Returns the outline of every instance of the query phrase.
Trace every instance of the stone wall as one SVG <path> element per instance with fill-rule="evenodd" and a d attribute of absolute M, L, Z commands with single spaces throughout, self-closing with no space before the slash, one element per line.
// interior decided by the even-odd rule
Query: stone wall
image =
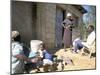
<path fill-rule="evenodd" d="M 36 27 L 35 28 L 36 24 L 36 11 L 35 13 L 36 9 L 34 8 L 36 8 L 34 4 L 29 2 L 19 2 L 15 1 L 17 2 L 13 1 L 12 2 L 12 9 L 11 14 L 12 18 L 11 16 L 12 20 L 11 22 L 12 30 L 16 30 L 19 31 L 22 37 L 22 41 L 27 44 L 29 45 L 31 39 L 36 39 L 36 31 L 35 33 L 36 29 L 35 31 Z"/>
<path fill-rule="evenodd" d="M 38 3 L 37 6 L 37 38 L 40 40 L 44 41 L 47 47 L 50 48 L 54 48 L 55 44 L 55 18 L 56 14 L 55 16 L 56 12 L 56 5 L 54 4 L 50 4 Z"/>

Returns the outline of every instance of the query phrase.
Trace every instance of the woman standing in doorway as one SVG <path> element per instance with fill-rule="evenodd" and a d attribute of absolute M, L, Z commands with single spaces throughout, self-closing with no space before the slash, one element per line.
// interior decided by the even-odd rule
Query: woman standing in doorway
<path fill-rule="evenodd" d="M 66 48 L 67 48 L 71 47 L 72 43 L 72 34 L 73 22 L 72 14 L 71 13 L 67 13 L 67 17 L 66 18 L 61 24 L 64 28 L 64 33 L 63 37 L 64 49 L 66 52 Z"/>

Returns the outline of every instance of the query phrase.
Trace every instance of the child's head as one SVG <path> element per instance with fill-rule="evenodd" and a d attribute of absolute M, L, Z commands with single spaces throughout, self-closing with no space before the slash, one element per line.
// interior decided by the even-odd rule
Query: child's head
<path fill-rule="evenodd" d="M 42 52 L 45 48 L 45 44 L 43 42 L 40 46 L 40 50 L 42 50 Z"/>

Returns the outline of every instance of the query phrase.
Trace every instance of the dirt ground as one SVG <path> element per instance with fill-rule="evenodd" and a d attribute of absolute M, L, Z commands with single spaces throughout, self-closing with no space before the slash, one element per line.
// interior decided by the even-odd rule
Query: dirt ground
<path fill-rule="evenodd" d="M 82 70 L 91 69 L 95 69 L 96 67 L 96 58 L 95 57 L 91 58 L 90 58 L 87 56 L 82 56 L 80 53 L 80 52 L 77 54 L 71 52 L 70 48 L 69 47 L 65 53 L 64 49 L 60 49 L 54 52 L 52 50 L 51 53 L 53 53 L 59 57 L 59 56 L 63 56 L 65 58 L 69 57 L 69 58 L 73 60 L 74 65 L 66 65 L 64 66 L 64 70 L 63 71 L 77 70 Z M 43 71 L 43 69 L 41 68 L 42 73 Z M 33 73 L 32 71 L 31 73 Z M 33 71 L 34 71 L 34 70 L 33 69 Z"/>
<path fill-rule="evenodd" d="M 80 53 L 80 52 L 77 54 L 72 53 L 70 50 L 71 49 L 66 49 L 69 51 L 64 52 L 64 49 L 61 49 L 55 53 L 56 55 L 60 56 L 64 56 L 64 58 L 68 57 L 72 59 L 74 63 L 74 65 L 66 65 L 64 69 L 65 71 L 72 70 L 76 70 L 89 69 L 95 69 L 96 67 L 96 62 L 95 57 L 91 58 L 91 59 L 87 56 L 82 56 Z"/>

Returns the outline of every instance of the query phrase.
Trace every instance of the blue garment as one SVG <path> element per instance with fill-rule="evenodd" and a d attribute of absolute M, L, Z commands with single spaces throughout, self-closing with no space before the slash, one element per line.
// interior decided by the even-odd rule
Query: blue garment
<path fill-rule="evenodd" d="M 23 44 L 22 43 L 23 47 L 24 54 L 27 58 L 29 55 L 31 50 L 25 45 Z"/>
<path fill-rule="evenodd" d="M 75 44 L 73 45 L 74 49 L 74 50 L 76 53 L 78 49 L 79 50 L 83 48 L 83 45 L 81 40 L 79 39 L 74 41 Z"/>
<path fill-rule="evenodd" d="M 53 57 L 52 54 L 48 53 L 45 49 L 43 52 L 43 57 L 44 59 L 48 59 L 52 61 L 53 61 Z"/>
<path fill-rule="evenodd" d="M 34 50 L 35 51 L 30 51 L 29 56 L 29 58 L 33 58 L 37 56 L 38 56 L 38 52 Z"/>

